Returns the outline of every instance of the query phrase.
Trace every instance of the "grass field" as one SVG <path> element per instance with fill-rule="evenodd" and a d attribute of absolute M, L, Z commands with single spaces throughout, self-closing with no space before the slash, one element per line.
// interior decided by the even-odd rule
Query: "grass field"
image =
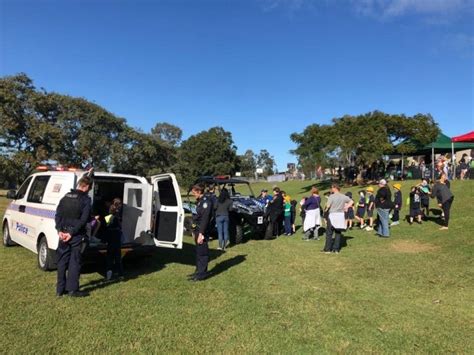
<path fill-rule="evenodd" d="M 345 233 L 347 245 L 339 255 L 320 254 L 324 241 L 302 242 L 300 232 L 294 237 L 284 237 L 271 241 L 251 240 L 219 254 L 216 241 L 211 242 L 212 252 L 210 267 L 216 275 L 205 282 L 189 283 L 185 276 L 194 270 L 194 250 L 191 238 L 187 236 L 183 250 L 159 250 L 149 257 L 124 259 L 128 277 L 122 282 L 104 284 L 101 263 L 85 267 L 81 280 L 82 289 L 90 291 L 90 298 L 76 299 L 55 297 L 55 272 L 45 273 L 36 268 L 36 256 L 22 247 L 0 248 L 0 348 L 2 353 L 115 353 L 119 352 L 188 353 L 200 352 L 249 353 L 332 353 L 336 352 L 377 353 L 474 353 L 474 234 L 473 229 L 474 181 L 455 181 L 452 186 L 455 197 L 449 231 L 439 231 L 436 222 L 410 226 L 405 222 L 391 230 L 392 239 L 379 239 L 371 232 L 353 230 Z M 310 182 L 288 182 L 279 185 L 297 200 L 310 189 Z M 3 196 L 0 200 L 0 210 L 2 214 L 8 201 Z M 405 202 L 410 183 L 405 181 L 403 188 Z M 271 184 L 255 184 L 254 191 L 264 187 L 271 188 Z"/>

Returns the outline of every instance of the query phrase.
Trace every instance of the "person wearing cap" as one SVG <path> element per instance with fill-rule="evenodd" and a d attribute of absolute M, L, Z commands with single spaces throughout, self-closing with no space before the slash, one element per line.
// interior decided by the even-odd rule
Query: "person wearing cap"
<path fill-rule="evenodd" d="M 396 182 L 393 186 L 395 190 L 394 195 L 394 199 L 393 203 L 394 205 L 392 221 L 393 222 L 389 225 L 392 226 L 399 225 L 399 215 L 402 205 L 402 201 L 401 184 L 397 183 Z"/>
<path fill-rule="evenodd" d="M 379 182 L 379 188 L 376 194 L 375 199 L 375 205 L 377 209 L 378 220 L 379 220 L 377 233 L 379 237 L 386 238 L 390 237 L 389 216 L 390 211 L 393 206 L 391 198 L 391 192 L 389 188 L 385 179 L 381 179 Z"/>
<path fill-rule="evenodd" d="M 421 201 L 421 208 L 425 218 L 429 216 L 429 204 L 431 189 L 428 182 L 428 179 L 423 178 L 421 184 L 419 185 L 420 189 Z"/>
<path fill-rule="evenodd" d="M 367 194 L 366 195 L 366 201 L 367 215 L 369 219 L 369 224 L 366 228 L 366 231 L 372 231 L 373 229 L 373 214 L 375 209 L 375 205 L 374 188 L 370 186 L 366 189 Z"/>
<path fill-rule="evenodd" d="M 197 184 L 192 187 L 191 192 L 196 200 L 196 214 L 193 214 L 193 234 L 196 246 L 196 272 L 188 276 L 190 281 L 203 281 L 211 275 L 208 271 L 209 253 L 209 249 L 208 245 L 209 239 L 209 234 L 211 227 L 211 215 L 213 206 L 209 196 L 205 192 L 204 186 Z"/>
<path fill-rule="evenodd" d="M 260 195 L 257 199 L 258 201 L 264 205 L 264 207 L 267 207 L 269 202 L 272 201 L 272 196 L 268 194 L 268 190 L 266 189 L 262 189 Z"/>

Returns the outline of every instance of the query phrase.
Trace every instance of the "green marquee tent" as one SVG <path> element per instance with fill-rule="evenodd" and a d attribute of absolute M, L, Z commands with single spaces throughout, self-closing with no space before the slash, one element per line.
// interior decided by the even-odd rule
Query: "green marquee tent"
<path fill-rule="evenodd" d="M 408 155 L 412 156 L 433 154 L 433 148 L 435 153 L 446 153 L 453 152 L 461 150 L 470 149 L 474 149 L 474 143 L 465 143 L 459 142 L 453 143 L 450 137 L 447 136 L 442 133 L 439 133 L 435 141 L 427 145 L 423 145 L 415 141 L 407 140 L 400 144 L 410 144 L 416 147 L 415 151 L 410 152 Z"/>
<path fill-rule="evenodd" d="M 452 142 L 452 139 L 440 132 L 437 137 L 435 141 L 429 144 L 423 145 L 413 140 L 406 140 L 398 145 L 396 148 L 403 145 L 411 145 L 415 147 L 415 150 L 405 154 L 410 156 L 425 155 L 431 154 L 433 162 L 435 159 L 435 153 L 452 153 L 452 156 L 454 156 L 454 152 L 461 150 L 474 149 L 474 143 Z M 434 164 L 432 164 L 432 176 L 434 179 Z M 453 165 L 453 171 L 455 168 L 454 163 Z"/>

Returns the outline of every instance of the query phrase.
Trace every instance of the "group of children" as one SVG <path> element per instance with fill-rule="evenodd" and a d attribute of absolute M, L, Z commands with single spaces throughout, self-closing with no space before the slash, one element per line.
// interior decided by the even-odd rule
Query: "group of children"
<path fill-rule="evenodd" d="M 345 213 L 346 223 L 347 229 L 352 229 L 354 220 L 355 219 L 357 220 L 361 229 L 365 229 L 369 231 L 373 230 L 373 225 L 374 221 L 373 216 L 375 208 L 375 200 L 374 191 L 373 187 L 368 187 L 365 191 L 363 190 L 359 192 L 359 198 L 357 203 L 355 203 L 353 207 L 349 207 Z M 346 196 L 352 199 L 352 193 L 347 191 Z M 368 219 L 368 223 L 366 223 L 365 214 L 367 214 Z M 354 215 L 354 208 L 357 211 Z"/>
<path fill-rule="evenodd" d="M 359 227 L 368 231 L 372 231 L 374 223 L 375 198 L 373 187 L 369 187 L 365 190 L 359 191 L 359 197 L 358 202 L 354 204 L 354 207 L 349 207 L 345 213 L 347 229 L 353 229 L 354 219 L 359 223 Z M 422 218 L 429 215 L 429 202 L 431 190 L 427 179 L 423 179 L 420 184 L 412 186 L 409 196 L 405 202 L 409 207 L 409 223 L 413 224 L 415 220 L 418 224 L 422 224 Z M 400 212 L 403 202 L 400 182 L 393 184 L 394 192 L 393 207 L 391 215 L 392 221 L 390 226 L 394 226 L 400 224 Z M 352 199 L 352 193 L 347 191 L 346 196 Z M 368 221 L 364 218 L 367 213 Z M 354 215 L 354 208 L 356 212 Z"/>

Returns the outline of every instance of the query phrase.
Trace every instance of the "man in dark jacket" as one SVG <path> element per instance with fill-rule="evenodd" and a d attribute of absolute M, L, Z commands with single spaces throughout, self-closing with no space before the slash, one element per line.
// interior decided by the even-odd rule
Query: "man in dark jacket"
<path fill-rule="evenodd" d="M 59 238 L 59 242 L 56 254 L 57 256 L 57 286 L 56 293 L 58 297 L 66 294 L 72 297 L 83 297 L 88 295 L 86 293 L 79 291 L 79 281 L 81 265 L 81 249 L 83 241 L 86 237 L 86 227 L 91 215 L 91 201 L 88 195 L 93 180 L 89 177 L 83 177 L 78 182 L 77 189 L 73 189 L 61 199 L 56 212 L 55 220 Z"/>
<path fill-rule="evenodd" d="M 269 203 L 266 211 L 266 215 L 268 219 L 268 224 L 265 239 L 272 239 L 276 237 L 280 234 L 281 224 L 281 218 L 283 214 L 283 198 L 281 195 L 281 191 L 277 186 L 273 190 L 273 199 Z"/>
<path fill-rule="evenodd" d="M 385 179 L 381 179 L 379 182 L 379 189 L 376 194 L 375 199 L 375 204 L 377 211 L 379 221 L 377 233 L 379 237 L 387 238 L 390 237 L 389 220 L 389 214 L 390 210 L 393 206 L 391 198 L 391 192 L 389 188 Z"/>

